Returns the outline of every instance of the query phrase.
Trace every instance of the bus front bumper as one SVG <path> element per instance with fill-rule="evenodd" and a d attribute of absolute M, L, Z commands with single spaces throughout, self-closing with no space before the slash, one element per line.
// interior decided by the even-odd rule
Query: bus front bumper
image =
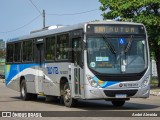
<path fill-rule="evenodd" d="M 110 89 L 104 88 L 106 89 L 102 88 L 95 88 L 89 85 L 85 85 L 85 99 L 100 99 L 115 98 L 115 99 L 118 98 L 122 97 L 122 98 L 126 97 L 127 98 L 148 98 L 150 93 L 150 87 L 149 85 L 145 87 L 141 88 L 142 87 L 137 88 L 133 88 L 121 89 Z"/>

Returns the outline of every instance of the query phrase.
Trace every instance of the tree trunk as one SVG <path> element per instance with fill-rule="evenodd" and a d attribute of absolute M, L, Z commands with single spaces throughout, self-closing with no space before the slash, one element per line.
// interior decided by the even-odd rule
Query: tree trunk
<path fill-rule="evenodd" d="M 157 46 L 153 46 L 156 48 L 154 52 L 155 52 L 156 64 L 157 68 L 158 82 L 158 87 L 160 87 L 160 49 L 158 45 L 155 45 Z"/>

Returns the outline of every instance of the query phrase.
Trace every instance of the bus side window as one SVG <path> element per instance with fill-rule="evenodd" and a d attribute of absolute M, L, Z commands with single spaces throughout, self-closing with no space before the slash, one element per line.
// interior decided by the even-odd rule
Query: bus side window
<path fill-rule="evenodd" d="M 56 53 L 56 59 L 59 60 L 68 60 L 69 58 L 69 48 L 68 50 L 69 46 L 69 34 L 61 34 L 63 35 L 58 35 L 57 38 Z"/>
<path fill-rule="evenodd" d="M 46 48 L 45 46 L 46 50 L 45 59 L 48 60 L 54 60 L 55 58 L 55 36 L 51 37 L 47 37 L 46 40 Z"/>
<path fill-rule="evenodd" d="M 33 61 L 33 45 L 32 40 L 27 40 L 29 41 L 24 41 L 23 44 L 23 61 L 27 62 L 32 61 Z"/>
<path fill-rule="evenodd" d="M 14 45 L 12 42 L 11 44 L 7 44 L 7 62 L 13 62 L 13 47 L 14 49 L 13 45 Z"/>
<path fill-rule="evenodd" d="M 19 43 L 15 43 L 14 50 L 14 62 L 20 62 L 21 60 L 21 42 L 17 42 Z"/>

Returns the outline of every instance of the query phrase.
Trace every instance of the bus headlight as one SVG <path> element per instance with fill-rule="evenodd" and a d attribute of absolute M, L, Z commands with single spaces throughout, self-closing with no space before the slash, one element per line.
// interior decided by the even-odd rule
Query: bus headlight
<path fill-rule="evenodd" d="M 92 87 L 98 88 L 97 87 L 99 86 L 97 82 L 94 80 L 92 79 L 94 78 L 89 75 L 85 76 L 87 77 L 87 79 Z"/>
<path fill-rule="evenodd" d="M 150 77 L 148 77 L 150 76 L 146 77 L 143 81 L 141 85 L 141 87 L 144 87 L 148 85 L 150 81 Z"/>

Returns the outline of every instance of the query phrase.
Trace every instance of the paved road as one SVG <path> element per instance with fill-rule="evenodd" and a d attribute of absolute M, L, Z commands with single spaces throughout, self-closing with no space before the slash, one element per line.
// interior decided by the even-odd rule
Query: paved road
<path fill-rule="evenodd" d="M 83 101 L 84 100 L 80 101 L 76 108 L 68 108 L 55 101 L 50 102 L 46 102 L 44 97 L 38 97 L 38 100 L 36 101 L 22 101 L 19 96 L 19 92 L 17 92 L 5 87 L 4 83 L 0 82 L 0 111 L 81 111 L 96 110 L 95 112 L 100 110 L 103 111 L 126 111 L 160 111 L 160 96 L 150 96 L 150 98 L 146 99 L 142 99 L 136 98 L 138 99 L 132 99 L 126 103 L 123 107 L 119 107 L 117 108 L 113 107 L 111 103 L 103 100 L 99 100 L 89 101 L 91 100 Z M 28 119 L 26 118 L 18 118 L 18 119 L 23 120 Z M 57 119 L 66 119 L 62 117 Z M 99 119 L 107 119 L 102 117 Z M 73 118 L 69 118 L 69 120 L 75 119 Z M 7 120 L 9 119 L 10 120 L 9 118 L 4 118 Z M 88 118 L 91 119 L 97 119 L 95 118 Z M 82 119 L 82 117 L 81 117 L 77 119 Z M 14 120 L 14 119 L 16 120 L 17 118 L 12 118 Z"/>

